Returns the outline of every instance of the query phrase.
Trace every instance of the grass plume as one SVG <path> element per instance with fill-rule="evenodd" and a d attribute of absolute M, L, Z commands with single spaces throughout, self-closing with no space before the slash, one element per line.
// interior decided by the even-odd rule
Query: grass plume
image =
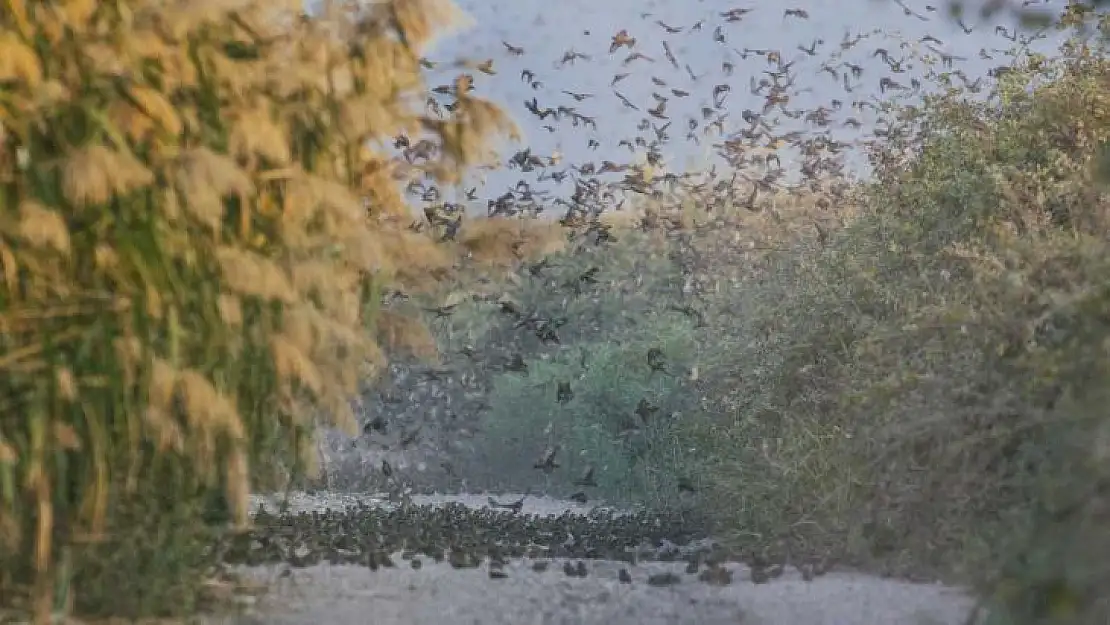
<path fill-rule="evenodd" d="M 443 29 L 459 25 L 463 15 L 449 0 L 392 0 L 354 10 L 335 2 L 319 17 L 303 18 L 301 3 L 237 0 L 26 3 L 18 0 L 0 8 L 0 88 L 5 132 L 0 143 L 0 328 L 0 536 L 0 598 L 23 605 L 41 623 L 70 606 L 83 613 L 149 611 L 170 579 L 145 579 L 148 604 L 120 607 L 117 590 L 96 584 L 113 576 L 94 561 L 109 552 L 146 561 L 160 557 L 158 546 L 128 551 L 137 526 L 196 525 L 212 491 L 221 492 L 231 521 L 246 524 L 246 497 L 254 483 L 311 470 L 316 461 L 306 451 L 315 417 L 348 430 L 355 427 L 348 400 L 389 351 L 413 350 L 430 357 L 428 337 L 417 321 L 391 313 L 373 327 L 378 297 L 393 284 L 431 284 L 453 271 L 458 251 L 408 229 L 397 176 L 383 156 L 360 146 L 383 145 L 400 132 L 419 132 L 445 149 L 427 168 L 447 180 L 457 168 L 488 156 L 489 140 L 514 128 L 495 106 L 475 100 L 447 125 L 431 124 L 420 106 L 428 91 L 419 70 L 420 53 Z M 169 488 L 180 497 L 166 510 L 150 494 Z M 174 594 L 155 611 L 190 601 Z"/>

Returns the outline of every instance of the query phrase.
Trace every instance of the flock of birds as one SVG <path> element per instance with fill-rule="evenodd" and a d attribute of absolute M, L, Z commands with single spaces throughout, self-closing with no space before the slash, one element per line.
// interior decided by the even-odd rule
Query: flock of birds
<path fill-rule="evenodd" d="M 635 37 L 626 27 L 608 36 L 607 60 L 571 47 L 551 63 L 554 71 L 565 72 L 595 61 L 618 62 L 605 93 L 547 89 L 542 59 L 521 68 L 518 78 L 537 94 L 523 101 L 524 112 L 543 130 L 568 140 L 585 134 L 585 152 L 627 153 L 627 160 L 600 157 L 572 164 L 560 151 L 542 155 L 527 147 L 514 153 L 504 165 L 511 171 L 535 175 L 532 183 L 523 178 L 502 193 L 485 200 L 487 216 L 537 215 L 557 211 L 565 225 L 587 225 L 603 212 L 623 209 L 631 194 L 662 196 L 665 190 L 703 197 L 707 211 L 726 203 L 758 212 L 766 206 L 760 199 L 781 191 L 794 195 L 805 193 L 833 206 L 842 197 L 850 178 L 845 159 L 859 148 L 860 139 L 882 141 L 912 131 L 896 108 L 923 95 L 930 84 L 961 88 L 973 97 L 989 87 L 983 76 L 973 78 L 955 65 L 968 59 L 945 52 L 946 42 L 931 34 L 906 42 L 876 29 L 831 41 L 818 37 L 808 43 L 774 49 L 737 47 L 730 38 L 755 8 L 735 8 L 717 13 L 719 23 L 669 24 L 647 12 L 640 16 L 652 30 Z M 415 227 L 440 226 L 445 237 L 455 236 L 461 220 L 480 202 L 478 185 L 464 191 L 460 202 L 445 201 L 446 193 L 429 180 L 414 180 L 407 190 L 425 205 L 425 218 Z M 598 130 L 603 121 L 586 109 L 601 98 L 614 98 L 628 116 L 639 119 L 634 136 L 614 140 Z M 683 37 L 707 36 L 727 53 L 714 80 L 715 68 L 698 71 L 681 56 Z M 703 172 L 667 172 L 667 154 L 676 151 L 675 140 L 706 146 L 714 153 L 714 165 Z M 434 115 L 450 115 L 458 90 L 476 90 L 475 74 L 467 73 L 449 83 L 434 88 L 426 104 Z M 435 156 L 434 142 L 398 137 L 399 157 L 413 164 Z M 1010 47 L 1029 47 L 1046 33 L 1022 34 L 1000 24 L 993 29 Z M 500 63 L 491 58 L 480 62 L 458 61 L 447 68 L 494 76 Z M 503 49 L 514 65 L 523 65 L 529 53 L 525 45 L 502 40 Z M 998 59 L 1000 65 L 988 73 L 1004 73 L 1007 48 L 981 47 L 980 60 Z M 866 71 L 855 49 L 877 40 L 864 57 L 882 63 L 886 72 Z M 626 86 L 646 77 L 650 98 L 641 103 L 629 96 Z M 742 83 L 758 104 L 738 111 L 733 92 Z M 928 21 L 939 9 L 928 4 L 919 12 L 896 0 L 908 17 Z M 672 102 L 694 98 L 700 102 L 698 113 L 672 113 Z M 809 100 L 834 88 L 840 93 L 811 108 L 798 102 L 804 94 Z M 802 85 L 802 61 L 828 82 Z M 800 8 L 781 9 L 783 20 L 808 20 L 810 13 Z M 745 76 L 737 61 L 756 60 L 756 69 Z M 555 191 L 564 183 L 573 186 L 570 194 Z M 973 30 L 957 17 L 956 22 L 966 34 Z M 428 69 L 440 69 L 438 64 L 425 60 Z"/>
<path fill-rule="evenodd" d="M 529 341 L 517 343 L 501 364 L 489 369 L 528 377 L 530 368 L 524 352 L 535 349 L 564 347 L 559 331 L 571 320 L 564 314 L 557 314 L 543 310 L 541 303 L 526 308 L 510 296 L 502 295 L 494 303 L 513 332 L 524 332 Z M 593 297 L 597 288 L 605 288 L 600 279 L 601 267 L 596 265 L 571 271 L 569 277 L 554 278 L 546 273 L 554 267 L 548 257 L 525 265 L 524 272 L 533 279 L 540 280 L 547 290 L 566 292 L 567 297 Z M 642 397 L 629 417 L 619 424 L 621 431 L 616 436 L 623 437 L 637 434 L 650 425 L 662 408 L 647 397 Z M 658 346 L 645 350 L 643 374 L 649 378 L 659 375 L 675 375 L 681 373 L 669 365 L 666 353 Z M 569 483 L 580 489 L 569 495 L 568 499 L 583 505 L 591 498 L 586 489 L 598 487 L 596 464 L 584 467 L 582 474 Z M 556 444 L 545 447 L 531 467 L 548 478 L 562 466 L 559 457 L 562 447 Z M 392 496 L 403 498 L 407 487 L 388 459 L 380 460 L 380 471 Z M 371 440 L 387 434 L 392 424 L 383 414 L 376 413 L 363 425 L 363 435 Z M 554 399 L 558 405 L 566 405 L 575 399 L 574 385 L 570 379 L 555 380 Z M 461 300 L 457 299 L 442 305 L 425 308 L 426 312 L 438 319 L 448 319 L 459 310 Z M 441 382 L 457 372 L 449 366 L 433 365 L 421 370 L 426 376 Z M 414 443 L 421 424 L 415 424 L 416 428 L 402 431 L 396 446 L 403 449 Z M 682 306 L 671 305 L 672 311 L 699 320 L 701 312 L 693 303 Z M 477 366 L 485 360 L 473 347 L 463 346 L 459 355 Z M 519 512 L 524 505 L 524 498 L 508 503 L 498 502 L 490 498 L 489 506 Z M 692 480 L 680 476 L 676 485 L 679 492 L 692 493 L 698 491 Z M 584 372 L 588 369 L 588 355 L 584 349 L 579 349 L 579 364 Z M 382 446 L 389 449 L 389 443 L 383 440 Z"/>
<path fill-rule="evenodd" d="M 546 90 L 543 60 L 519 70 L 519 79 L 536 94 L 524 101 L 524 109 L 547 132 L 572 138 L 584 136 L 587 153 L 611 147 L 628 154 L 627 162 L 604 157 L 571 164 L 561 153 L 541 154 L 525 148 L 512 155 L 504 166 L 510 171 L 534 175 L 485 200 L 485 215 L 536 217 L 552 211 L 563 225 L 589 235 L 594 244 L 614 241 L 614 235 L 599 219 L 604 212 L 622 210 L 635 194 L 665 200 L 668 192 L 697 197 L 707 214 L 726 204 L 754 211 L 766 210 L 775 194 L 806 195 L 823 208 L 832 208 L 850 186 L 846 158 L 868 140 L 883 141 L 912 132 L 898 106 L 924 94 L 929 84 L 962 89 L 973 96 L 989 88 L 989 80 L 967 75 L 954 65 L 962 59 L 944 51 L 945 41 L 930 35 L 911 41 L 894 41 L 878 30 L 773 49 L 735 46 L 730 28 L 744 21 L 754 9 L 737 8 L 717 13 L 718 23 L 671 24 L 643 12 L 652 31 L 637 35 L 627 28 L 608 35 L 607 56 L 620 61 L 605 91 Z M 490 498 L 488 508 L 398 506 L 389 510 L 368 507 L 276 517 L 259 512 L 256 531 L 225 545 L 228 562 L 254 564 L 278 561 L 304 567 L 321 561 L 361 564 L 375 570 L 392 566 L 395 552 L 418 569 L 421 555 L 459 568 L 472 568 L 488 557 L 490 577 L 503 577 L 505 558 L 532 556 L 539 571 L 550 558 L 568 558 L 563 571 L 569 576 L 587 575 L 582 559 L 675 558 L 677 552 L 648 554 L 638 550 L 642 544 L 691 542 L 690 519 L 647 514 L 540 517 L 522 514 L 524 499 L 506 502 Z M 443 238 L 452 238 L 481 199 L 479 186 L 465 190 L 462 202 L 447 201 L 449 193 L 428 180 L 413 180 L 406 189 L 425 209 L 413 229 L 434 228 Z M 682 58 L 679 38 L 704 36 L 736 57 L 757 62 L 757 70 L 744 74 L 731 59 L 722 62 L 717 82 Z M 541 345 L 558 345 L 565 318 L 524 310 L 509 300 L 497 302 L 517 330 L 531 332 Z M 611 98 L 638 121 L 636 135 L 604 147 L 599 118 L 588 107 L 600 98 Z M 670 172 L 666 155 L 676 139 L 710 147 L 718 160 L 704 172 Z M 694 549 L 685 553 L 689 571 L 708 583 L 729 583 L 732 575 L 719 564 L 736 554 Z M 474 74 L 468 74 L 434 89 L 426 104 L 432 114 L 450 115 L 458 91 L 476 89 Z M 436 157 L 436 146 L 430 140 L 401 136 L 394 141 L 400 159 L 416 165 Z M 817 87 L 801 85 L 802 59 L 817 64 L 816 75 L 837 91 L 822 104 L 810 107 L 798 101 L 815 95 Z M 786 563 L 747 553 L 754 583 L 780 576 Z M 552 71 L 569 71 L 594 59 L 594 53 L 571 49 L 552 61 Z M 848 53 L 877 38 L 885 41 L 865 54 L 887 68 L 875 76 Z M 532 467 L 548 476 L 560 468 L 559 445 L 546 446 Z M 572 484 L 582 489 L 571 498 L 585 504 L 588 489 L 597 486 L 597 468 L 591 465 Z M 1029 47 L 1045 33 L 1019 34 L 999 25 L 995 30 L 1015 47 Z M 670 374 L 663 350 L 651 349 L 645 356 L 647 374 Z M 492 75 L 499 72 L 496 60 L 452 64 L 450 69 Z M 565 285 L 581 295 L 583 287 L 597 284 L 599 267 L 592 267 Z M 650 99 L 636 102 L 627 87 L 637 75 L 648 77 Z M 502 40 L 503 51 L 518 64 L 528 58 L 527 44 Z M 829 569 L 828 559 L 796 564 L 806 580 Z M 733 105 L 730 99 L 740 84 L 761 104 L 747 108 Z M 930 20 L 939 9 L 926 5 L 921 12 L 895 0 L 911 19 Z M 646 425 L 660 408 L 644 398 L 634 413 Z M 571 382 L 558 381 L 554 399 L 561 404 L 574 400 Z M 702 99 L 695 115 L 674 113 L 674 101 Z M 525 356 L 516 352 L 502 369 L 527 375 Z M 979 57 L 1004 62 L 1007 49 L 983 47 Z M 783 20 L 809 20 L 804 8 L 781 9 Z M 378 414 L 366 424 L 365 434 L 384 431 L 388 423 Z M 652 70 L 662 63 L 687 79 L 664 78 Z M 428 310 L 439 318 L 452 315 L 457 302 Z M 544 261 L 524 267 L 533 278 L 543 279 Z M 397 482 L 394 468 L 383 459 L 380 473 Z M 402 444 L 412 444 L 420 427 L 402 436 Z M 693 483 L 679 480 L 678 490 L 695 490 Z M 630 572 L 621 568 L 620 581 L 631 582 Z M 573 188 L 569 195 L 556 192 L 562 184 Z M 694 304 L 681 311 L 699 317 Z M 866 83 L 883 96 L 867 95 Z M 647 580 L 662 586 L 676 579 Z M 990 74 L 1004 73 L 1004 63 Z M 429 71 L 438 66 L 425 59 Z"/>
<path fill-rule="evenodd" d="M 398 560 L 417 570 L 427 562 L 446 562 L 455 569 L 475 569 L 485 564 L 490 579 L 507 578 L 506 564 L 513 559 L 527 558 L 533 571 L 543 573 L 557 560 L 562 560 L 562 572 L 568 577 L 588 577 L 590 568 L 585 561 L 600 559 L 622 562 L 617 574 L 620 583 L 633 584 L 637 564 L 642 561 L 685 562 L 684 573 L 710 585 L 727 585 L 733 582 L 733 570 L 725 564 L 742 560 L 749 566 L 751 583 L 765 583 L 782 575 L 791 566 L 807 581 L 827 573 L 834 560 L 827 556 L 792 557 L 788 552 L 753 548 L 738 554 L 707 538 L 703 529 L 685 515 L 640 511 L 617 514 L 599 509 L 585 515 L 568 513 L 553 517 L 487 509 L 473 509 L 457 503 L 434 507 L 406 505 L 385 509 L 363 505 L 333 510 L 274 515 L 261 507 L 255 516 L 253 532 L 226 536 L 217 548 L 226 564 L 255 566 L 273 564 L 285 566 L 282 573 L 322 563 L 362 566 L 376 572 L 397 567 Z M 671 586 L 683 582 L 683 577 L 670 570 L 643 575 L 643 581 L 652 586 Z"/>
<path fill-rule="evenodd" d="M 631 194 L 651 196 L 663 203 L 668 191 L 698 198 L 708 214 L 725 204 L 756 212 L 769 208 L 763 197 L 804 194 L 821 209 L 832 209 L 851 185 L 845 158 L 860 145 L 841 136 L 868 128 L 870 139 L 884 141 L 912 130 L 899 111 L 913 110 L 909 101 L 926 93 L 925 81 L 960 88 L 973 95 L 988 88 L 982 77 L 973 79 L 954 65 L 962 59 L 944 51 L 946 42 L 930 34 L 913 41 L 899 41 L 879 30 L 846 35 L 831 44 L 819 36 L 806 44 L 774 49 L 738 47 L 731 42 L 732 30 L 757 9 L 734 8 L 716 13 L 718 23 L 671 24 L 642 12 L 646 32 L 636 37 L 627 27 L 609 35 L 603 51 L 619 69 L 608 81 L 607 93 L 559 90 L 560 101 L 542 101 L 538 94 L 524 101 L 524 108 L 545 131 L 577 139 L 584 129 L 587 152 L 603 148 L 598 117 L 584 109 L 597 98 L 614 97 L 627 114 L 639 118 L 636 136 L 617 139 L 614 147 L 629 154 L 627 163 L 604 158 L 571 164 L 559 153 L 543 156 L 526 147 L 509 157 L 507 169 L 535 175 L 535 185 L 522 179 L 505 192 L 486 201 L 486 216 L 531 218 L 556 210 L 560 222 L 594 245 L 615 242 L 616 236 L 599 217 L 607 211 L 621 211 Z M 425 205 L 413 228 L 435 228 L 443 238 L 453 238 L 479 199 L 479 187 L 467 188 L 463 204 L 444 201 L 445 193 L 430 180 L 412 180 L 407 190 Z M 509 298 L 496 301 L 498 310 L 511 318 L 512 328 L 535 335 L 539 347 L 558 346 L 566 316 L 522 309 Z M 721 161 L 704 172 L 667 172 L 666 156 L 675 140 L 710 143 Z M 708 37 L 713 44 L 730 52 L 721 63 L 719 80 L 709 80 L 710 71 L 699 72 L 680 56 L 685 44 L 680 37 Z M 519 78 L 532 92 L 553 95 L 544 85 L 543 61 L 527 64 L 527 46 L 502 39 L 503 52 L 520 65 Z M 475 91 L 477 82 L 473 73 L 465 73 L 432 90 L 426 105 L 433 114 L 449 116 L 459 90 Z M 434 142 L 398 136 L 399 157 L 412 165 L 436 157 Z M 583 289 L 597 284 L 600 267 L 592 266 L 563 283 L 547 282 L 548 288 L 569 290 L 567 297 L 582 296 Z M 551 61 L 552 71 L 567 71 L 596 60 L 593 54 L 570 48 Z M 705 302 L 698 302 L 698 289 L 684 287 L 678 310 L 703 325 Z M 491 59 L 455 62 L 449 69 L 497 75 L 499 63 Z M 1012 45 L 1028 47 L 1045 33 L 1020 34 L 1000 25 L 994 31 Z M 737 111 L 730 101 L 733 86 L 742 82 L 759 105 Z M 643 398 L 626 430 L 645 426 L 659 408 Z M 649 79 L 650 99 L 636 103 L 624 88 L 638 76 Z M 673 114 L 668 106 L 675 100 L 701 97 L 703 104 L 697 114 Z M 879 41 L 862 55 L 880 62 L 886 70 L 872 77 L 854 52 L 874 39 Z M 549 446 L 534 466 L 548 476 L 557 468 L 558 446 Z M 500 369 L 527 375 L 526 358 L 518 350 Z M 803 86 L 803 60 L 816 61 L 813 75 L 829 84 Z M 798 99 L 831 88 L 835 90 L 825 103 L 808 108 Z M 527 277 L 546 281 L 547 260 L 525 265 Z M 927 5 L 920 13 L 899 2 L 907 17 L 929 21 L 938 8 Z M 426 309 L 438 320 L 452 316 L 460 301 Z M 559 381 L 555 396 L 561 405 L 574 398 L 570 381 Z M 802 8 L 781 9 L 782 21 L 810 19 Z M 646 357 L 652 374 L 662 369 L 663 354 L 656 349 Z M 981 47 L 981 59 L 1005 59 L 1006 49 Z M 743 76 L 734 59 L 756 61 L 756 71 Z M 369 422 L 367 434 L 384 431 L 386 421 L 378 416 Z M 542 183 L 573 186 L 568 196 L 541 187 Z M 380 472 L 391 481 L 395 470 L 383 459 Z M 813 223 L 820 241 L 828 236 L 820 223 Z M 591 473 L 574 484 L 585 487 L 593 480 Z M 882 97 L 863 87 L 869 80 Z M 585 501 L 587 493 L 578 491 L 573 499 Z M 688 79 L 680 83 L 669 75 L 676 73 Z M 676 72 L 655 71 L 659 63 Z M 695 490 L 688 480 L 678 490 Z M 423 61 L 430 70 L 438 67 L 433 61 Z M 964 33 L 971 28 L 956 19 Z"/>

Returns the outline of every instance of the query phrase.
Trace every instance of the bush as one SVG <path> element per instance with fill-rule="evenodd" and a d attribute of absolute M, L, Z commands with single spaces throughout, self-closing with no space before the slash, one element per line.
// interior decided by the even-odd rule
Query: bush
<path fill-rule="evenodd" d="M 97 543 L 151 546 L 130 564 L 164 558 L 159 537 L 131 540 L 125 534 L 146 531 L 123 521 L 149 517 L 148 529 L 204 514 L 212 490 L 224 490 L 230 518 L 244 524 L 248 490 L 312 468 L 315 419 L 354 428 L 348 397 L 382 362 L 382 351 L 365 328 L 376 321 L 377 302 L 384 287 L 417 288 L 451 268 L 454 252 L 411 230 L 387 144 L 396 134 L 427 135 L 442 149 L 416 168 L 445 180 L 487 153 L 483 138 L 512 128 L 495 107 L 460 89 L 452 118 L 425 117 L 419 55 L 434 33 L 459 17 L 446 0 L 399 0 L 307 19 L 299 2 L 174 3 L 9 2 L 0 13 L 0 120 L 0 262 L 4 277 L 0 293 L 0 537 L 0 598 L 31 596 L 37 621 L 74 599 L 55 595 L 54 588 L 88 587 L 76 603 L 100 612 L 123 604 L 92 606 L 82 596 L 121 601 L 94 588 L 105 579 Z M 180 569 L 194 569 L 204 546 L 175 538 Z M 157 596 L 158 575 L 129 578 L 137 594 Z M 175 507 L 144 496 L 154 491 L 173 493 Z M 167 605 L 124 606 L 160 612 Z"/>
<path fill-rule="evenodd" d="M 664 249 L 652 235 L 622 230 L 616 243 L 598 245 L 576 237 L 569 249 L 543 257 L 494 291 L 495 296 L 456 313 L 439 332 L 445 351 L 480 345 L 493 373 L 487 400 L 489 408 L 481 418 L 482 434 L 464 465 L 472 485 L 500 489 L 551 489 L 565 495 L 581 489 L 572 484 L 588 466 L 595 466 L 600 488 L 590 491 L 614 501 L 658 501 L 669 472 L 661 473 L 655 463 L 678 452 L 670 434 L 674 423 L 667 415 L 688 409 L 683 377 L 697 355 L 692 324 L 675 323 L 682 316 L 659 305 L 667 292 L 676 290 L 677 271 L 665 257 L 642 253 L 645 247 Z M 549 479 L 531 466 L 548 445 L 560 445 L 560 469 Z M 678 375 L 652 373 L 644 358 L 651 348 L 661 349 Z M 524 320 L 532 316 L 553 322 L 558 343 L 542 341 Z M 642 399 L 657 410 L 645 420 L 635 412 Z M 527 372 L 503 366 L 518 354 L 527 366 Z M 574 398 L 559 402 L 559 385 L 567 385 Z M 505 305 L 518 312 L 504 312 Z"/>
<path fill-rule="evenodd" d="M 1107 204 L 1099 171 L 1106 138 L 1108 66 L 1101 53 L 1073 43 L 1058 60 L 1021 57 L 988 102 L 974 102 L 955 90 L 930 98 L 922 110 L 923 133 L 905 144 L 889 143 L 877 156 L 876 181 L 861 189 L 859 213 L 824 246 L 793 245 L 790 252 L 772 257 L 767 276 L 746 283 L 742 334 L 753 338 L 748 348 L 737 352 L 743 400 L 735 419 L 721 419 L 712 475 L 717 500 L 739 503 L 716 514 L 738 543 L 775 538 L 889 571 L 925 573 L 976 583 L 1013 622 L 1104 622 L 1107 608 L 1099 590 L 1108 578 L 1101 555 L 1110 544 L 1107 528 L 1106 396 L 1110 251 Z"/>
<path fill-rule="evenodd" d="M 694 356 L 694 338 L 689 325 L 675 323 L 673 319 L 642 318 L 636 332 L 578 344 L 579 350 L 568 350 L 552 357 L 529 360 L 528 375 L 505 373 L 498 376 L 491 394 L 491 409 L 484 418 L 482 464 L 508 477 L 493 486 L 520 489 L 536 486 L 542 475 L 532 467 L 548 445 L 559 445 L 561 467 L 550 483 L 565 495 L 581 489 L 573 484 L 590 466 L 596 469 L 598 488 L 589 490 L 614 502 L 662 505 L 676 498 L 676 477 L 689 467 L 692 454 L 681 445 L 676 424 L 695 408 L 682 376 L 651 372 L 644 359 L 650 349 L 661 349 L 674 371 L 688 371 Z M 557 401 L 560 385 L 567 385 L 574 397 L 566 402 Z"/>

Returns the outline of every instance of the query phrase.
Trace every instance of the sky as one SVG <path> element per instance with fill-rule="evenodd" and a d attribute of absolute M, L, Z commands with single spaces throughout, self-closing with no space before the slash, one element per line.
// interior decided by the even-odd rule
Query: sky
<path fill-rule="evenodd" d="M 712 162 L 713 144 L 749 125 L 741 118 L 744 110 L 761 111 L 764 97 L 751 94 L 750 82 L 776 66 L 752 50 L 775 50 L 791 66 L 794 82 L 789 109 L 812 109 L 838 98 L 844 105 L 832 126 L 837 137 L 852 138 L 873 130 L 877 115 L 869 109 L 852 110 L 851 103 L 880 97 L 880 81 L 886 76 L 908 87 L 929 68 L 909 56 L 926 45 L 955 58 L 954 64 L 974 80 L 1009 60 L 1001 52 L 1017 45 L 995 26 L 1013 27 L 1013 20 L 1001 15 L 979 25 L 973 11 L 962 26 L 946 17 L 944 0 L 798 0 L 781 4 L 739 0 L 456 0 L 474 21 L 472 26 L 438 42 L 427 57 L 443 63 L 428 75 L 431 86 L 448 82 L 461 70 L 475 76 L 475 94 L 501 104 L 525 132 L 523 145 L 505 144 L 502 153 L 506 158 L 525 146 L 540 157 L 562 155 L 557 170 L 588 161 L 636 162 L 643 159 L 643 148 L 631 151 L 620 141 L 656 137 L 655 129 L 670 121 L 661 150 L 668 170 L 680 172 Z M 541 170 L 526 172 L 507 167 L 467 181 L 477 187 L 470 209 L 485 211 L 485 199 L 498 196 L 521 180 L 533 185 Z M 541 107 L 570 106 L 595 121 L 597 126 L 574 125 L 570 118 L 540 120 L 524 106 L 533 97 Z M 721 127 L 706 134 L 701 108 L 713 106 L 717 85 L 728 86 L 718 113 L 728 113 Z M 449 67 L 451 59 L 493 60 L 494 75 Z M 766 116 L 779 119 L 775 128 L 819 130 L 801 120 L 791 120 L 777 109 Z M 666 120 L 651 118 L 645 111 L 658 102 L 652 93 L 667 97 Z M 623 30 L 635 43 L 610 53 L 614 35 Z M 1059 45 L 1059 37 L 1036 42 L 1032 48 L 1051 53 Z M 561 196 L 574 190 L 569 179 L 559 185 L 547 182 Z M 751 9 L 734 22 L 721 15 L 730 9 Z M 1058 13 L 1061 1 L 1038 3 L 1034 7 Z M 858 133 L 842 124 L 850 116 L 864 124 Z M 823 64 L 849 77 L 850 93 L 843 80 L 822 69 Z M 688 136 L 690 120 L 698 119 L 697 142 Z M 842 42 L 866 34 L 855 46 L 842 49 Z M 589 56 L 563 62 L 568 51 Z M 634 51 L 650 57 L 625 63 Z M 618 93 L 640 109 L 635 111 L 621 103 Z M 448 192 L 448 199 L 464 200 L 461 192 Z M 916 97 L 911 91 L 893 93 L 909 100 Z M 863 69 L 855 78 L 846 62 Z M 666 59 L 665 43 L 677 62 Z M 612 86 L 615 75 L 629 74 Z M 805 15 L 784 13 L 800 8 Z M 883 49 L 893 68 L 883 61 Z M 522 79 L 525 69 L 535 75 Z"/>

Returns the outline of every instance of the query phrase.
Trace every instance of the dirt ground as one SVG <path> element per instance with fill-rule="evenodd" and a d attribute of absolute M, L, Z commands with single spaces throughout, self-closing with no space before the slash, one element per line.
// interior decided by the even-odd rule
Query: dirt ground
<path fill-rule="evenodd" d="M 524 558 L 507 562 L 494 577 L 487 562 L 473 569 L 457 569 L 425 558 L 418 569 L 396 555 L 396 567 L 373 571 L 364 567 L 319 565 L 301 569 L 276 566 L 245 569 L 246 576 L 269 587 L 248 615 L 236 619 L 239 624 L 310 625 L 320 624 L 431 625 L 553 625 L 557 624 L 608 625 L 718 624 L 777 625 L 964 625 L 974 601 L 961 589 L 937 585 L 909 583 L 836 570 L 810 581 L 803 580 L 799 572 L 789 567 L 781 576 L 766 583 L 753 584 L 747 567 L 739 562 L 724 565 L 733 574 L 729 585 L 712 585 L 685 571 L 685 562 L 642 562 L 636 565 L 606 560 L 586 561 L 586 577 L 567 576 L 562 560 L 551 560 L 544 571 L 533 570 L 533 561 Z M 348 505 L 353 496 L 298 495 L 290 503 L 294 510 Z M 559 514 L 567 509 L 586 512 L 582 506 L 551 499 L 530 499 L 524 513 Z M 486 495 L 422 497 L 414 503 L 434 504 L 455 501 L 479 507 L 487 502 Z M 660 573 L 674 573 L 671 584 L 660 585 Z M 631 581 L 618 579 L 622 567 L 630 573 Z"/>

